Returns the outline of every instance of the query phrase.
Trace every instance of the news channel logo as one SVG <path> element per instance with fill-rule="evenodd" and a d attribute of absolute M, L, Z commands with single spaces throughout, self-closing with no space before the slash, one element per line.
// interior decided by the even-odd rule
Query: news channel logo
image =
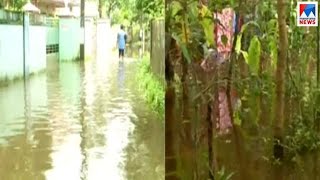
<path fill-rule="evenodd" d="M 301 26 L 310 27 L 318 26 L 318 2 L 298 2 L 297 7 L 297 26 Z"/>

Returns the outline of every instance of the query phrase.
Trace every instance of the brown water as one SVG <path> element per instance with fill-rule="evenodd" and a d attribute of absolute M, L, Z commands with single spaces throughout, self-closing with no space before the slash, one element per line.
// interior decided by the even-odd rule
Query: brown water
<path fill-rule="evenodd" d="M 245 135 L 247 137 L 238 137 L 238 143 L 236 143 L 232 134 L 226 135 L 214 138 L 213 149 L 213 161 L 215 170 L 220 170 L 220 172 L 215 171 L 215 179 L 222 180 L 226 180 L 226 176 L 232 174 L 232 176 L 229 180 L 320 180 L 320 152 L 307 152 L 296 156 L 294 161 L 286 160 L 281 165 L 271 158 L 272 154 L 272 145 L 270 142 L 264 141 L 262 136 L 258 135 L 254 137 Z M 208 175 L 208 149 L 207 145 L 203 143 L 196 148 L 196 151 L 193 148 L 192 152 L 197 152 L 195 158 L 197 158 L 196 166 L 194 166 L 196 173 L 194 173 L 195 178 L 191 177 L 189 171 L 188 173 L 184 168 L 189 167 L 184 164 L 180 164 L 178 171 L 183 180 L 209 180 Z M 182 161 L 178 159 L 179 163 Z"/>
<path fill-rule="evenodd" d="M 135 61 L 129 60 L 124 63 L 118 63 L 115 59 L 91 61 L 84 63 L 63 63 L 59 65 L 51 65 L 46 73 L 33 76 L 25 83 L 22 81 L 11 84 L 7 87 L 0 88 L 0 180 L 40 180 L 44 179 L 53 180 L 122 180 L 156 180 L 164 179 L 164 127 L 162 122 L 143 101 L 141 93 L 137 89 L 135 77 Z"/>
<path fill-rule="evenodd" d="M 272 142 L 263 140 L 270 137 L 264 137 L 258 134 L 268 134 L 264 132 L 250 136 L 243 131 L 242 134 L 245 136 L 238 137 L 239 146 L 231 135 L 223 137 L 216 138 L 214 143 L 215 149 L 216 164 L 221 168 L 224 167 L 227 173 L 234 173 L 232 180 L 320 180 L 319 161 L 320 163 L 319 155 L 315 152 L 302 154 L 297 156 L 295 161 L 289 161 L 288 159 L 280 165 L 271 159 L 272 153 Z"/>

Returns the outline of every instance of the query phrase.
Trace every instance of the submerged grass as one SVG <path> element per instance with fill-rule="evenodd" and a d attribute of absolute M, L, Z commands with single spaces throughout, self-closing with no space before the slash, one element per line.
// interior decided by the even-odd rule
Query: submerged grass
<path fill-rule="evenodd" d="M 161 84 L 161 82 L 158 77 L 155 76 L 151 71 L 150 64 L 150 60 L 149 56 L 145 55 L 139 63 L 138 68 L 137 80 L 139 87 L 140 91 L 142 91 L 145 99 L 155 112 L 157 112 L 160 117 L 164 117 L 164 85 Z"/>

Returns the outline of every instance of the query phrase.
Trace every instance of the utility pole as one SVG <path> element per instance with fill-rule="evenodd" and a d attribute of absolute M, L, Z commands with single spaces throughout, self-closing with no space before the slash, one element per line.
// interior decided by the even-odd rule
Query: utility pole
<path fill-rule="evenodd" d="M 29 74 L 29 12 L 25 11 L 24 13 L 23 11 L 23 70 L 24 80 L 26 79 Z"/>
<path fill-rule="evenodd" d="M 35 12 L 40 13 L 40 10 L 36 7 L 29 1 L 22 7 L 23 13 L 23 72 L 24 78 L 25 80 L 27 76 L 28 77 L 29 74 L 30 52 L 29 34 L 30 18 L 29 14 Z"/>
<path fill-rule="evenodd" d="M 80 16 L 81 14 L 80 21 L 80 27 L 83 31 L 82 37 L 83 35 L 82 42 L 80 44 L 80 60 L 84 60 L 85 58 L 85 44 L 84 46 L 85 42 L 85 0 L 81 0 L 81 5 Z"/>

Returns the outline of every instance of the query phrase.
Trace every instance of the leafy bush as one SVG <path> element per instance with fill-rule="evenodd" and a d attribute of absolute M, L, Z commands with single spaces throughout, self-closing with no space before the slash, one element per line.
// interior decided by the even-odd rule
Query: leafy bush
<path fill-rule="evenodd" d="M 286 138 L 289 151 L 300 154 L 302 154 L 307 152 L 316 150 L 320 148 L 320 137 L 317 132 L 313 130 L 313 127 L 309 124 L 305 122 L 304 122 L 302 118 L 298 118 L 293 121 L 289 128 L 291 134 L 286 137 Z"/>
<path fill-rule="evenodd" d="M 289 125 L 288 134 L 285 142 L 289 152 L 289 158 L 292 159 L 292 156 L 301 155 L 310 152 L 314 151 L 319 150 L 320 146 L 320 135 L 317 131 L 317 112 L 319 112 L 318 102 L 319 94 L 317 88 L 312 86 L 305 82 L 305 85 L 300 87 L 297 93 L 292 97 L 299 100 L 298 112 L 294 113 Z"/>

